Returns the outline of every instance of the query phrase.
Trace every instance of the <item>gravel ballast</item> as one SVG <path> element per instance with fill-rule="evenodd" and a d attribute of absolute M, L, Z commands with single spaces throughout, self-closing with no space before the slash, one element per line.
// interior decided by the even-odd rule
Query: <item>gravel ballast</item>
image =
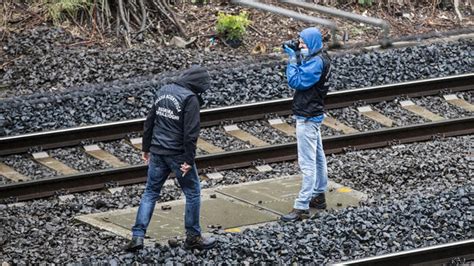
<path fill-rule="evenodd" d="M 7 117 L 0 115 L 0 123 L 4 125 L 0 133 L 6 135 L 15 135 L 28 132 L 41 131 L 41 128 L 57 128 L 74 126 L 74 119 L 79 119 L 79 125 L 83 125 L 90 124 L 86 121 L 93 121 L 93 123 L 104 123 L 110 120 L 118 119 L 120 115 L 131 115 L 127 110 L 123 108 L 114 113 L 107 115 L 104 111 L 100 109 L 100 105 L 105 103 L 88 96 L 84 100 L 84 114 L 79 114 L 72 110 L 67 111 L 63 107 L 53 110 L 49 110 L 41 116 L 32 116 L 33 108 L 45 108 L 45 104 L 41 102 L 47 98 L 39 99 L 37 104 L 26 103 L 23 110 L 8 110 L 13 117 Z M 356 103 L 352 106 L 336 109 L 327 110 L 327 114 L 335 118 L 341 122 L 360 131 L 364 131 L 377 129 L 381 129 L 383 126 L 359 113 L 356 109 L 364 104 Z M 372 108 L 393 120 L 395 126 L 403 126 L 428 122 L 423 118 L 414 114 L 401 107 L 400 102 L 408 98 L 401 98 L 393 101 L 374 104 Z M 466 117 L 472 114 L 468 111 L 447 103 L 442 97 L 436 96 L 430 96 L 419 98 L 409 98 L 413 102 L 447 119 Z M 134 108 L 133 114 L 142 114 L 142 116 L 134 115 L 129 118 L 135 118 L 146 116 L 148 110 L 145 106 L 137 109 L 133 106 L 134 102 L 144 100 L 144 97 L 135 98 L 129 94 L 129 97 L 120 101 L 125 101 L 124 106 Z M 224 132 L 222 125 L 217 127 L 203 128 L 202 132 L 203 138 L 213 141 L 213 134 L 216 130 Z M 57 99 L 58 104 L 74 105 L 78 101 L 71 96 L 64 99 Z M 457 93 L 457 97 L 471 103 L 472 95 L 472 91 Z M 255 127 L 257 128 L 249 130 L 255 133 L 268 133 L 270 135 L 276 132 L 271 129 L 259 130 L 264 127 Z M 51 120 L 58 112 L 67 112 L 66 120 Z M 323 135 L 334 135 L 338 132 L 323 126 L 322 131 Z M 283 117 L 287 123 L 294 125 L 294 120 L 291 116 Z M 243 127 L 248 128 L 252 125 L 259 122 L 248 122 L 248 126 L 244 123 L 238 123 Z M 95 116 L 98 114 L 105 116 L 105 119 Z M 216 136 L 216 141 L 222 137 Z M 261 125 L 268 125 L 266 121 Z M 151 93 L 145 94 L 151 97 Z"/>
<path fill-rule="evenodd" d="M 0 135 L 10 135 L 76 126 L 145 117 L 149 109 L 155 92 L 161 85 L 172 81 L 179 72 L 161 72 L 141 73 L 137 75 L 120 75 L 107 82 L 88 84 L 79 88 L 75 85 L 65 92 L 46 92 L 0 100 L 0 126 L 3 130 Z M 383 52 L 372 52 L 336 55 L 333 59 L 333 74 L 330 82 L 331 90 L 342 90 L 411 80 L 446 76 L 463 73 L 470 73 L 474 71 L 472 41 L 463 40 L 458 42 L 426 45 L 388 50 Z M 285 70 L 286 64 L 272 59 L 264 59 L 260 58 L 247 61 L 225 60 L 218 64 L 212 61 L 211 66 L 220 66 L 210 71 L 212 82 L 211 90 L 204 95 L 205 103 L 203 108 L 209 108 L 291 97 L 293 92 L 286 84 Z M 8 68 L 3 77 L 3 83 L 11 83 L 11 79 L 16 80 Z M 67 65 L 60 68 L 68 69 Z M 29 87 L 36 87 L 32 83 Z M 73 68 L 81 67 L 85 64 Z"/>
<path fill-rule="evenodd" d="M 225 68 L 225 63 L 237 63 L 244 60 L 250 60 L 249 56 L 236 55 L 213 51 L 208 53 L 198 49 L 188 49 L 149 47 L 126 49 L 91 47 L 85 48 L 79 44 L 82 40 L 60 29 L 53 29 L 45 27 L 40 27 L 26 31 L 13 34 L 7 39 L 2 48 L 9 60 L 2 74 L 2 84 L 8 85 L 8 94 L 1 92 L 0 97 L 8 95 L 18 95 L 61 90 L 87 84 L 93 84 L 151 75 L 184 69 L 195 63 L 211 67 L 220 65 L 219 69 Z M 387 50 L 386 52 L 370 52 L 358 54 L 345 54 L 335 57 L 333 71 L 338 78 L 333 81 L 333 88 L 340 89 L 371 86 L 378 84 L 390 83 L 416 79 L 472 72 L 473 62 L 472 40 L 463 40 L 458 43 L 446 43 Z M 231 79 L 238 83 L 240 79 L 258 78 L 270 74 L 268 85 L 274 87 L 285 78 L 273 75 L 275 70 L 260 68 L 256 73 L 244 72 Z M 253 87 L 260 90 L 262 94 L 266 93 L 266 84 Z"/>
<path fill-rule="evenodd" d="M 226 54 L 219 52 L 196 52 L 191 49 L 151 47 L 137 47 L 128 49 L 118 48 L 103 48 L 96 46 L 88 47 L 80 44 L 82 40 L 59 28 L 39 27 L 34 29 L 12 34 L 3 45 L 3 51 L 10 59 L 4 71 L 0 72 L 2 83 L 8 85 L 7 90 L 0 91 L 0 98 L 5 97 L 35 93 L 63 91 L 68 88 L 89 84 L 96 84 L 111 81 L 155 74 L 183 69 L 195 64 L 210 66 L 223 63 L 245 61 L 249 56 Z"/>
<path fill-rule="evenodd" d="M 48 151 L 54 157 L 79 171 L 90 171 L 110 168 L 113 167 L 86 154 L 80 146 L 75 148 L 57 149 Z M 271 145 L 295 142 L 296 138 L 278 130 L 272 127 L 267 120 L 255 120 L 235 123 L 239 128 L 264 141 Z M 329 110 L 327 114 L 340 122 L 361 132 L 384 129 L 386 127 L 368 118 L 357 111 L 357 105 L 349 107 Z M 247 149 L 254 147 L 251 143 L 241 140 L 226 133 L 224 129 L 224 125 L 201 128 L 200 138 L 226 151 L 233 151 Z M 431 121 L 412 113 L 400 106 L 400 102 L 406 98 L 387 102 L 383 102 L 373 105 L 373 109 L 393 120 L 393 126 L 405 126 L 429 122 Z M 465 117 L 471 115 L 468 111 L 447 103 L 442 97 L 429 96 L 420 98 L 410 98 L 414 103 L 431 111 L 446 119 Z M 131 145 L 128 138 L 110 142 L 98 142 L 99 147 L 114 155 L 120 160 L 130 165 L 142 164 L 141 151 Z M 12 159 L 0 157 L 0 160 L 9 160 L 14 169 L 29 176 L 34 175 L 35 179 L 54 175 L 48 169 L 36 166 L 34 171 L 29 164 L 37 165 L 31 161 L 31 155 L 24 153 L 23 157 L 19 155 L 15 157 L 31 163 L 27 164 L 13 163 Z M 344 134 L 322 124 L 321 133 L 323 137 L 338 135 Z M 293 116 L 280 116 L 270 115 L 269 118 L 278 118 L 294 127 L 296 126 Z M 470 101 L 472 92 L 457 93 L 457 97 Z M 198 149 L 196 154 L 203 155 L 208 153 Z M 130 134 L 130 138 L 141 137 L 137 134 Z"/>
<path fill-rule="evenodd" d="M 23 175 L 27 180 L 22 181 L 26 181 L 29 179 L 33 180 L 42 178 L 49 177 L 57 176 L 57 172 L 38 163 L 34 161 L 31 156 L 13 155 L 4 157 L 0 157 L 0 162 L 2 162 L 8 166 L 14 169 L 19 173 Z"/>
<path fill-rule="evenodd" d="M 86 172 L 107 169 L 112 167 L 112 166 L 85 153 L 84 148 L 74 147 L 70 147 L 72 148 L 67 148 L 51 150 L 49 154 L 50 156 L 55 158 L 63 162 L 67 165 L 77 170 Z"/>
<path fill-rule="evenodd" d="M 329 176 L 332 180 L 369 194 L 370 199 L 359 206 L 337 211 L 322 212 L 311 219 L 293 224 L 275 223 L 247 230 L 240 234 L 216 232 L 220 243 L 215 250 L 193 252 L 161 245 L 151 246 L 135 254 L 122 252 L 121 247 L 127 242 L 119 237 L 73 221 L 73 217 L 77 215 L 124 208 L 138 205 L 144 185 L 127 186 L 119 193 L 96 192 L 77 193 L 72 201 L 61 202 L 55 197 L 27 202 L 19 206 L 0 204 L 0 217 L 3 227 L 0 242 L 0 260 L 15 264 L 25 263 L 29 261 L 56 263 L 74 262 L 79 263 L 163 263 L 170 262 L 191 263 L 220 262 L 279 263 L 308 262 L 325 263 L 393 252 L 472 238 L 472 207 L 474 203 L 474 190 L 470 173 L 467 150 L 472 140 L 471 136 L 439 139 L 428 142 L 394 146 L 378 150 L 353 151 L 328 157 Z M 297 170 L 294 162 L 272 165 L 274 171 L 266 174 L 258 173 L 252 168 L 239 170 L 234 176 L 246 176 L 238 182 L 271 178 L 275 175 L 294 174 Z M 163 191 L 161 201 L 183 198 L 178 189 L 168 185 Z M 235 183 L 236 177 L 205 185 L 210 187 Z"/>
<path fill-rule="evenodd" d="M 121 161 L 131 165 L 135 165 L 142 164 L 143 162 L 141 151 L 133 147 L 128 141 L 124 140 L 119 140 L 121 141 L 117 141 L 105 143 L 99 143 L 99 147 L 117 157 Z"/>
<path fill-rule="evenodd" d="M 327 263 L 383 254 L 473 238 L 474 191 L 470 153 L 472 136 L 454 138 L 437 138 L 425 143 L 396 145 L 382 149 L 358 151 L 348 150 L 344 153 L 327 156 L 329 176 L 331 180 L 368 194 L 370 198 L 358 206 L 336 211 L 332 210 L 319 213 L 310 219 L 292 224 L 276 222 L 245 230 L 239 234 L 214 230 L 219 242 L 215 249 L 207 251 L 187 251 L 181 246 L 173 248 L 159 244 L 149 246 L 137 253 L 122 252 L 126 239 L 75 221 L 76 216 L 138 206 L 145 185 L 133 185 L 113 194 L 104 190 L 73 194 L 73 200 L 62 201 L 56 197 L 12 204 L 13 198 L 0 203 L 0 261 L 15 265 L 32 263 L 123 264 L 141 263 L 152 264 L 256 264 Z M 75 45 L 84 41 L 61 30 L 39 28 L 12 36 L 2 47 L 6 60 L 0 71 L 0 137 L 40 131 L 145 117 L 150 108 L 154 93 L 164 84 L 171 82 L 181 70 L 195 63 L 210 67 L 213 88 L 204 95 L 203 109 L 291 97 L 293 91 L 286 85 L 285 64 L 278 56 L 251 57 L 187 49 L 134 48 L 129 50 L 94 47 L 82 48 Z M 333 91 L 474 72 L 473 39 L 453 42 L 333 56 L 333 75 L 329 85 Z M 202 188 L 211 188 L 296 174 L 300 173 L 297 162 L 271 163 L 272 171 L 260 174 L 254 167 L 222 172 L 224 178 L 202 180 Z M 105 163 L 85 154 L 80 147 L 48 150 L 51 156 L 80 171 L 91 171 L 112 168 Z M 14 168 L 24 175 L 33 179 L 56 176 L 55 172 L 37 163 L 27 155 L 0 156 L 0 161 Z M 361 131 L 381 129 L 380 125 L 359 114 L 356 110 L 362 103 L 345 108 L 327 111 L 331 116 Z M 446 103 L 441 95 L 409 99 L 447 119 L 468 116 L 473 114 Z M 374 104 L 373 108 L 393 119 L 397 126 L 426 122 L 400 107 L 399 100 Z M 221 126 L 202 129 L 202 138 L 228 151 L 253 147 L 247 143 L 229 138 Z M 272 143 L 285 143 L 295 139 L 279 133 L 264 121 L 237 123 L 243 129 Z M 124 140 L 97 144 L 130 165 L 142 164 L 141 153 Z M 183 199 L 181 191 L 172 184 L 162 189 L 160 202 Z M 455 93 L 467 101 L 472 103 L 472 92 Z M 341 134 L 323 126 L 323 135 Z M 0 175 L 0 184 L 11 182 Z M 282 118 L 294 125 L 290 117 Z M 211 173 L 215 169 L 202 169 Z"/>

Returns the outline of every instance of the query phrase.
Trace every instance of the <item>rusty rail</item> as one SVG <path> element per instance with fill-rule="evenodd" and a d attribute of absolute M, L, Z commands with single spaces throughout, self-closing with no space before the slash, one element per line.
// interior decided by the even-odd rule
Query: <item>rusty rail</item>
<path fill-rule="evenodd" d="M 11 197 L 15 200 L 26 200 L 50 196 L 62 191 L 75 192 L 85 191 L 104 188 L 109 183 L 124 185 L 145 182 L 147 165 L 134 166 L 112 169 L 59 177 L 9 184 L 0 186 L 0 198 L 7 202 Z M 323 138 L 323 144 L 325 148 L 325 152 L 329 154 L 341 152 L 348 148 L 355 149 L 363 149 L 383 147 L 397 143 L 405 143 L 429 140 L 438 136 L 454 136 L 474 134 L 474 117 L 462 118 L 402 127 L 379 130 L 339 136 L 334 136 Z M 257 148 L 199 156 L 195 159 L 199 169 L 211 168 L 219 170 L 251 166 L 254 161 L 261 160 L 268 162 L 278 162 L 296 159 L 297 155 L 296 142 Z"/>
<path fill-rule="evenodd" d="M 130 133 L 142 131 L 144 118 L 131 120 L 50 131 L 0 138 L 0 156 L 26 152 L 31 149 L 47 149 L 71 146 L 77 145 L 84 141 L 109 141 L 124 138 Z M 327 109 L 332 109 L 350 106 L 357 102 L 373 103 L 393 100 L 400 96 L 415 97 L 437 95 L 443 91 L 455 92 L 472 90 L 474 82 L 474 73 L 462 75 L 408 82 L 357 89 L 334 92 L 329 93 L 325 100 Z M 230 121 L 239 122 L 264 118 L 269 113 L 284 115 L 291 114 L 292 98 L 226 107 L 201 110 L 201 127 L 220 125 L 223 121 Z"/>
<path fill-rule="evenodd" d="M 449 265 L 450 259 L 466 256 L 470 257 L 469 260 L 474 259 L 474 238 L 466 240 L 416 249 L 383 255 L 366 258 L 350 261 L 336 263 L 332 265 L 357 265 L 361 266 L 378 265 L 390 266 L 407 265 Z"/>

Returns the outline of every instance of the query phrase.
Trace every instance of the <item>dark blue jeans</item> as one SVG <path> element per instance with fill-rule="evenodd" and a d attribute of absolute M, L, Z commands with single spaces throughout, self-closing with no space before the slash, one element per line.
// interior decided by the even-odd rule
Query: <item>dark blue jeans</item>
<path fill-rule="evenodd" d="M 185 195 L 186 200 L 185 213 L 185 227 L 187 235 L 201 235 L 201 230 L 199 221 L 200 215 L 200 182 L 197 171 L 196 164 L 183 178 L 179 163 L 175 160 L 175 156 L 169 155 L 158 155 L 151 153 L 148 168 L 148 174 L 146 186 L 137 214 L 135 224 L 132 228 L 132 232 L 133 236 L 144 237 L 155 207 L 155 203 L 159 198 L 162 187 L 171 171 L 175 173 L 177 179 Z"/>

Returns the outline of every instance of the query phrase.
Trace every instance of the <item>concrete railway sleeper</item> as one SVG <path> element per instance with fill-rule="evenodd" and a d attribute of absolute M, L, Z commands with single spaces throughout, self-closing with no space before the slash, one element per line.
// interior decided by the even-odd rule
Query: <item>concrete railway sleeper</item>
<path fill-rule="evenodd" d="M 414 128 L 434 124 L 429 122 L 451 123 L 456 120 L 465 122 L 464 129 L 452 135 L 471 134 L 474 127 L 472 121 L 471 87 L 473 75 L 469 74 L 447 78 L 413 82 L 333 93 L 328 97 L 329 109 L 322 128 L 326 149 L 329 153 L 340 152 L 341 148 L 334 149 L 328 146 L 332 139 L 375 133 L 384 129 Z M 0 162 L 0 183 L 13 184 L 29 180 L 38 181 L 45 178 L 63 176 L 88 175 L 88 172 L 107 171 L 111 168 L 124 169 L 133 168 L 142 164 L 140 156 L 141 142 L 138 132 L 142 129 L 134 126 L 126 126 L 141 124 L 144 120 L 135 120 L 111 124 L 3 138 L 0 139 L 0 145 L 11 148 L 2 149 L 0 154 L 4 154 Z M 211 158 L 215 155 L 220 155 L 219 160 L 230 154 L 265 148 L 272 149 L 276 145 L 293 147 L 295 139 L 294 121 L 287 115 L 291 99 L 232 107 L 204 110 L 202 114 L 206 126 L 202 131 L 198 144 L 198 153 L 201 158 Z M 201 161 L 200 168 L 218 169 L 246 166 L 252 162 L 262 160 L 270 162 L 291 159 L 292 155 L 284 158 L 255 154 L 250 161 L 233 163 L 223 166 L 218 163 Z M 367 143 L 363 145 L 343 144 L 343 148 L 361 148 L 380 147 L 380 143 L 373 144 Z M 397 136 L 390 139 L 382 139 L 383 146 L 402 141 Z M 427 133 L 431 137 L 439 134 L 450 135 L 449 131 L 435 131 Z M 47 142 L 40 144 L 33 142 L 39 136 Z M 18 152 L 30 151 L 30 155 L 20 154 L 12 154 L 14 150 Z M 404 141 L 427 140 L 425 136 Z M 21 139 L 27 144 L 13 148 Z M 68 142 L 58 136 L 64 136 L 72 139 Z M 105 128 L 109 129 L 109 135 L 103 135 Z M 101 140 L 116 140 L 112 142 L 97 142 Z M 82 147 L 69 146 L 81 143 Z M 45 149 L 57 146 L 62 149 Z M 74 140 L 74 133 L 80 136 Z"/>
<path fill-rule="evenodd" d="M 474 116 L 464 118 L 448 119 L 441 121 L 364 132 L 325 137 L 323 141 L 326 153 L 330 154 L 343 152 L 348 149 L 362 149 L 375 148 L 398 144 L 430 140 L 436 137 L 470 135 L 474 133 Z M 121 165 L 122 167 L 56 177 L 7 184 L 0 186 L 0 195 L 3 200 L 25 200 L 50 196 L 62 191 L 74 192 L 100 189 L 112 183 L 123 185 L 144 182 L 146 174 L 147 165 L 125 166 Z M 269 145 L 235 151 L 201 155 L 196 158 L 196 162 L 200 170 L 211 170 L 215 172 L 219 170 L 239 168 L 254 165 L 260 163 L 260 167 L 264 167 L 264 163 L 287 161 L 296 159 L 296 142 L 286 143 L 287 144 Z M 104 157 L 110 159 L 111 154 Z M 117 158 L 113 158 L 114 163 Z"/>
<path fill-rule="evenodd" d="M 54 176 L 71 174 L 79 171 L 83 172 L 132 165 L 138 165 L 142 163 L 140 156 L 141 138 L 132 136 L 127 139 L 122 139 L 110 142 L 100 142 L 92 145 L 88 144 L 78 147 L 72 147 L 35 152 L 28 155 L 11 155 L 3 157 L 0 172 L 4 176 L 3 183 L 15 182 Z M 264 120 L 255 120 L 225 125 L 203 128 L 198 143 L 198 154 L 211 154 L 226 151 L 232 151 L 277 144 L 283 144 L 295 141 L 295 133 L 294 120 L 289 116 L 279 116 Z M 431 119 L 416 112 L 411 113 L 403 108 L 404 100 L 400 102 L 385 102 L 371 106 L 354 107 L 330 110 L 322 128 L 324 136 L 340 135 L 392 127 L 418 124 L 431 121 L 439 121 L 440 116 L 436 114 L 436 119 Z M 422 99 L 411 99 L 417 103 L 416 110 L 425 110 L 425 113 L 434 114 L 422 106 L 427 106 L 432 110 L 443 115 L 442 120 L 470 116 L 469 103 L 463 100 L 464 109 L 451 104 L 444 100 L 445 97 L 429 96 Z M 470 94 L 458 93 L 459 97 L 452 94 L 449 98 L 457 98 L 460 102 L 462 98 L 470 98 Z M 433 102 L 436 109 L 428 104 Z M 29 171 L 22 170 L 29 167 Z M 20 170 L 15 172 L 14 167 Z M 34 164 L 38 167 L 30 167 Z"/>
<path fill-rule="evenodd" d="M 333 109 L 355 106 L 360 107 L 363 112 L 369 110 L 366 114 L 369 118 L 374 116 L 365 105 L 386 101 L 411 100 L 407 97 L 435 96 L 442 94 L 447 97 L 446 101 L 453 105 L 460 106 L 472 113 L 472 104 L 454 94 L 458 92 L 468 92 L 469 99 L 474 82 L 474 73 L 461 75 L 408 82 L 329 93 L 326 99 L 326 107 L 330 116 Z M 82 142 L 113 140 L 124 138 L 128 134 L 142 131 L 144 118 L 132 120 L 50 131 L 0 138 L 0 156 L 18 153 L 26 152 L 35 148 L 46 149 L 78 145 Z M 238 122 L 266 118 L 269 114 L 286 115 L 291 114 L 291 98 L 241 105 L 201 110 L 201 127 L 220 125 L 229 121 Z M 326 123 L 347 133 L 356 131 L 341 124 L 329 118 Z M 386 124 L 391 124 L 388 120 L 384 119 Z M 430 115 L 428 111 L 424 113 Z"/>

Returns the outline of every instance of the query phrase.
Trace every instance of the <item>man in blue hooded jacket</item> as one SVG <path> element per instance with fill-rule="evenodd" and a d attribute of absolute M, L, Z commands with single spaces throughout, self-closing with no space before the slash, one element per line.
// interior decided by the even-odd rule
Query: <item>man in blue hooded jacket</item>
<path fill-rule="evenodd" d="M 284 50 L 289 56 L 289 61 L 286 72 L 289 86 L 295 90 L 292 109 L 297 124 L 296 129 L 298 153 L 298 162 L 303 175 L 301 188 L 298 196 L 294 203 L 293 210 L 288 214 L 281 217 L 283 221 L 292 222 L 309 218 L 309 208 L 326 209 L 325 193 L 327 186 L 327 166 L 321 138 L 320 127 L 324 117 L 324 100 L 329 88 L 328 82 L 331 72 L 330 59 L 327 53 L 323 51 L 322 36 L 318 29 L 312 27 L 302 30 L 299 36 L 299 54 L 288 46 L 284 46 Z"/>
<path fill-rule="evenodd" d="M 210 87 L 210 78 L 206 67 L 193 66 L 182 74 L 176 82 L 163 86 L 156 94 L 152 108 L 145 121 L 142 145 L 143 157 L 148 166 L 148 175 L 145 190 L 137 214 L 135 224 L 132 229 L 132 239 L 125 248 L 128 251 L 134 251 L 143 248 L 143 240 L 154 210 L 155 204 L 159 198 L 162 187 L 171 172 L 174 172 L 186 198 L 185 215 L 185 224 L 186 234 L 185 247 L 191 249 L 209 249 L 215 246 L 216 242 L 215 238 L 207 238 L 202 236 L 199 220 L 200 216 L 200 183 L 195 162 L 196 145 L 200 130 L 200 106 L 203 102 L 201 94 Z"/>

